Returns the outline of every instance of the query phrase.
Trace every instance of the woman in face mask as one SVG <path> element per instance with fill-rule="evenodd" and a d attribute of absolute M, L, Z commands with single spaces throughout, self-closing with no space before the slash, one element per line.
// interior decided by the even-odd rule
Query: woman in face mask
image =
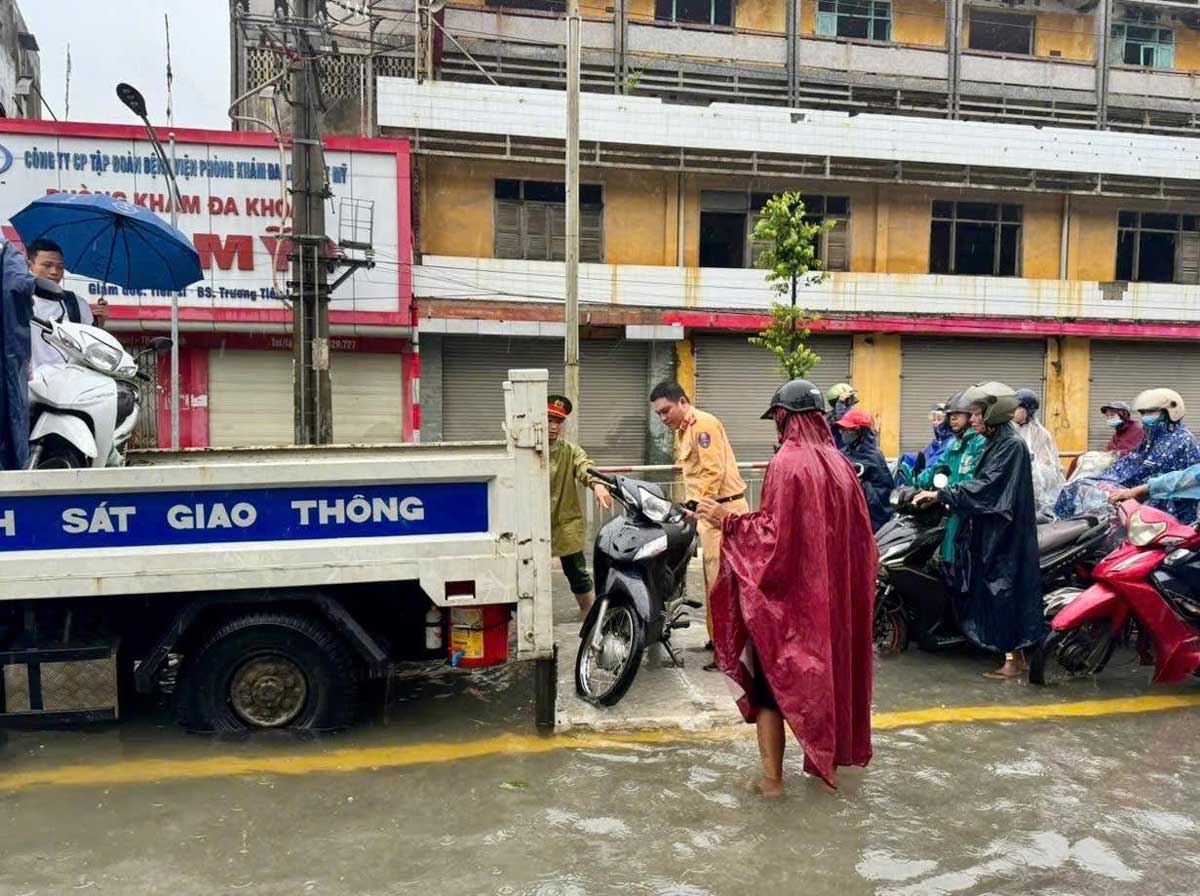
<path fill-rule="evenodd" d="M 1067 487 L 1060 496 L 1056 510 L 1059 516 L 1069 516 L 1078 512 L 1079 495 L 1083 486 L 1108 483 L 1110 490 L 1135 488 L 1145 484 L 1154 477 L 1186 469 L 1200 462 L 1200 446 L 1191 432 L 1182 422 L 1185 411 L 1184 402 L 1177 392 L 1169 389 L 1151 389 L 1140 394 L 1134 402 L 1134 408 L 1144 428 L 1144 437 L 1138 448 L 1116 462 L 1093 480 L 1082 480 Z M 1164 498 L 1150 501 L 1152 505 L 1186 523 L 1195 522 L 1197 514 L 1197 500 Z"/>
<path fill-rule="evenodd" d="M 1141 443 L 1145 433 L 1141 421 L 1132 417 L 1132 410 L 1127 402 L 1110 402 L 1100 407 L 1100 411 L 1104 415 L 1106 424 L 1112 431 L 1112 436 L 1104 450 L 1123 456 L 1136 449 Z"/>

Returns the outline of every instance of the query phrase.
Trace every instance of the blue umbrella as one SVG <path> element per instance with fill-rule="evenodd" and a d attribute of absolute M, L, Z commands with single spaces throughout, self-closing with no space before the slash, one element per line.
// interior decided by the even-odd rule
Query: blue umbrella
<path fill-rule="evenodd" d="M 147 209 L 101 194 L 54 194 L 36 200 L 10 219 L 25 245 L 39 238 L 51 240 L 63 248 L 65 268 L 75 274 L 132 289 L 179 290 L 203 278 L 198 254 L 188 238 Z"/>

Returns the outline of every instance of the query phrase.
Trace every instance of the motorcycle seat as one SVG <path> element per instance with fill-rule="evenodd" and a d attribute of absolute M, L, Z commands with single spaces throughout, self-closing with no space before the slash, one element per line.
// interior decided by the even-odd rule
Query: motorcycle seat
<path fill-rule="evenodd" d="M 1039 552 L 1044 554 L 1069 545 L 1095 526 L 1094 520 L 1086 519 L 1061 520 L 1038 526 L 1037 536 Z"/>

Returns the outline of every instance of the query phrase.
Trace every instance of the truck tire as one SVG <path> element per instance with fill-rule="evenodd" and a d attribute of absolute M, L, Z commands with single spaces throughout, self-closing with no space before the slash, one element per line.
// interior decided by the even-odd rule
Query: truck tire
<path fill-rule="evenodd" d="M 226 621 L 202 639 L 197 648 L 187 653 L 178 688 L 176 710 L 178 722 L 190 731 L 224 733 L 276 728 L 317 731 L 339 730 L 352 724 L 358 707 L 359 677 L 354 657 L 342 639 L 322 622 L 302 614 L 263 611 L 243 615 Z"/>

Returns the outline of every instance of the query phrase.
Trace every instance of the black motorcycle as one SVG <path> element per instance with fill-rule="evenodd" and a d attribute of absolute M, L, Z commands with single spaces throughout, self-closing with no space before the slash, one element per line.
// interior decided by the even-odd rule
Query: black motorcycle
<path fill-rule="evenodd" d="M 924 650 L 937 650 L 966 641 L 944 582 L 939 549 L 945 532 L 945 518 L 940 504 L 918 510 L 911 502 L 920 489 L 906 487 L 895 490 L 890 499 L 897 512 L 875 535 L 880 556 L 874 615 L 874 644 L 879 653 L 897 653 L 905 651 L 912 639 Z M 1057 588 L 1081 583 L 1090 569 L 1106 554 L 1112 527 L 1112 514 L 1102 511 L 1038 525 L 1038 539 L 1043 590 L 1048 597 Z"/>
<path fill-rule="evenodd" d="M 702 606 L 686 597 L 686 572 L 696 547 L 697 527 L 682 506 L 669 502 L 659 485 L 623 477 L 595 474 L 626 511 L 605 525 L 597 535 L 594 551 L 594 571 L 598 597 L 583 624 L 575 671 L 576 689 L 580 697 L 596 705 L 614 706 L 625 694 L 637 673 L 647 643 L 660 643 L 677 666 L 683 661 L 669 640 L 673 631 L 690 625 L 688 610 Z"/>

